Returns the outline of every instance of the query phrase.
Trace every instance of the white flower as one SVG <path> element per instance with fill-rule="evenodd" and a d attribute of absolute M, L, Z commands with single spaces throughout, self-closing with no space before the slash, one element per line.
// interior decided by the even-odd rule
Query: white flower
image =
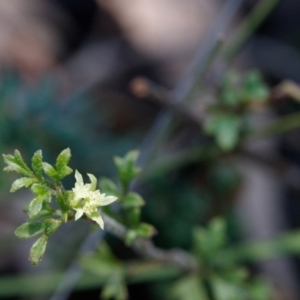
<path fill-rule="evenodd" d="M 87 174 L 92 182 L 88 184 L 84 184 L 82 175 L 76 170 L 75 175 L 76 181 L 74 189 L 73 187 L 74 196 L 71 202 L 71 206 L 76 212 L 75 216 L 75 220 L 77 220 L 85 214 L 89 218 L 97 222 L 102 229 L 104 228 L 104 223 L 102 218 L 98 211 L 98 206 L 104 206 L 108 205 L 118 199 L 114 196 L 107 196 L 103 193 L 100 193 L 100 190 L 96 190 L 97 181 L 94 175 L 90 174 Z"/>

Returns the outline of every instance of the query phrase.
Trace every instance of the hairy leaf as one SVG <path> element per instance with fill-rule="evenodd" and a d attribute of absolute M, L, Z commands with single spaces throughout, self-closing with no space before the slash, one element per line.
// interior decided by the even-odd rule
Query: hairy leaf
<path fill-rule="evenodd" d="M 46 249 L 48 240 L 48 236 L 44 235 L 43 235 L 34 243 L 30 250 L 29 259 L 34 266 L 38 265 L 42 259 Z"/>
<path fill-rule="evenodd" d="M 12 185 L 10 192 L 14 192 L 24 187 L 30 187 L 33 183 L 37 182 L 37 179 L 35 178 L 26 177 L 22 177 L 22 178 L 15 180 Z"/>
<path fill-rule="evenodd" d="M 52 166 L 48 163 L 44 162 L 42 163 L 43 169 L 46 175 L 55 180 L 59 179 L 58 178 L 57 172 L 56 171 L 53 166 Z"/>
<path fill-rule="evenodd" d="M 34 217 L 35 216 L 41 211 L 43 204 L 44 200 L 43 197 L 37 197 L 31 201 L 28 207 L 28 214 L 30 218 Z"/>
<path fill-rule="evenodd" d="M 27 222 L 25 223 L 24 223 L 15 230 L 15 235 L 19 238 L 23 239 L 27 239 L 39 234 L 43 232 L 43 223 L 41 222 Z"/>
<path fill-rule="evenodd" d="M 44 227 L 44 231 L 45 235 L 49 236 L 55 233 L 56 231 L 60 226 L 62 222 L 59 220 L 55 220 L 57 219 L 49 218 L 51 219 L 46 219 L 43 223 Z"/>
<path fill-rule="evenodd" d="M 31 163 L 33 169 L 35 173 L 39 176 L 41 176 L 43 171 L 43 164 L 42 159 L 43 159 L 42 155 L 42 151 L 40 150 L 39 150 L 35 152 L 32 158 Z"/>
<path fill-rule="evenodd" d="M 128 188 L 131 181 L 139 174 L 141 170 L 135 166 L 136 161 L 138 157 L 139 153 L 138 151 L 129 151 L 123 158 L 119 157 L 115 157 L 114 161 L 117 168 L 120 179 L 123 186 L 126 190 Z"/>
<path fill-rule="evenodd" d="M 12 155 L 7 155 L 3 154 L 4 161 L 7 165 L 4 169 L 4 171 L 14 171 L 30 177 L 34 175 L 33 174 L 32 172 L 27 166 L 23 160 L 18 150 L 15 150 L 14 156 Z"/>
<path fill-rule="evenodd" d="M 70 160 L 71 156 L 71 152 L 69 148 L 67 148 L 61 152 L 57 158 L 56 163 L 56 168 L 58 176 L 61 179 L 68 175 L 72 173 L 73 170 L 69 167 L 67 166 Z"/>

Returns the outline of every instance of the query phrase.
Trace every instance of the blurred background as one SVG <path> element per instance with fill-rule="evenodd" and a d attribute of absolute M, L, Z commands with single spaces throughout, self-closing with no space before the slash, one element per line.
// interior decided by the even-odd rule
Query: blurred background
<path fill-rule="evenodd" d="M 155 144 L 151 138 L 159 135 L 161 116 L 173 105 L 147 96 L 148 88 L 143 78 L 164 92 L 179 92 L 188 71 L 196 58 L 209 47 L 211 40 L 223 35 L 224 45 L 258 1 L 184 0 L 108 0 L 28 0 L 0 0 L 0 153 L 11 153 L 15 149 L 19 149 L 27 162 L 36 150 L 42 149 L 46 161 L 52 162 L 61 150 L 70 147 L 72 154 L 71 167 L 98 176 L 117 177 L 112 158 L 116 155 L 123 155 L 131 149 L 141 149 L 141 165 L 147 169 L 157 158 L 176 154 L 183 150 L 202 146 L 204 139 L 198 129 L 186 122 L 179 113 L 174 112 L 172 129 L 163 143 Z M 143 195 L 147 203 L 143 210 L 143 219 L 157 227 L 156 244 L 163 248 L 181 247 L 188 250 L 191 246 L 191 230 L 195 224 L 205 225 L 212 216 L 221 215 L 228 221 L 230 241 L 261 239 L 273 237 L 284 231 L 298 228 L 300 224 L 299 165 L 300 140 L 299 130 L 295 129 L 275 138 L 262 139 L 246 146 L 253 153 L 285 164 L 284 175 L 251 156 L 239 155 L 238 151 L 233 156 L 215 160 L 208 156 L 201 160 L 191 159 L 166 167 L 158 161 L 145 178 L 134 187 Z M 85 221 L 66 225 L 51 241 L 45 258 L 39 267 L 33 268 L 27 258 L 31 241 L 20 241 L 13 234 L 16 227 L 27 219 L 22 209 L 31 196 L 24 191 L 13 194 L 8 192 L 15 175 L 0 171 L 0 299 L 7 299 L 98 299 L 100 287 L 72 291 L 66 298 L 50 298 L 54 291 L 47 291 L 45 296 L 33 292 L 35 287 L 18 280 L 18 276 L 46 272 L 65 272 L 74 261 L 89 229 Z M 253 36 L 228 64 L 220 59 L 216 61 L 212 72 L 206 76 L 205 83 L 210 88 L 188 104 L 199 119 L 203 118 L 203 107 L 212 101 L 211 91 L 217 90 L 218 78 L 233 66 L 240 70 L 258 69 L 273 90 L 284 80 L 300 81 L 300 6 L 297 1 L 282 0 L 263 22 Z M 300 271 L 298 258 L 284 258 L 254 265 L 255 272 L 266 276 L 276 291 L 277 299 L 300 299 L 299 282 Z M 250 117 L 255 124 L 263 124 L 268 120 L 299 112 L 299 102 L 272 91 L 269 108 Z M 159 299 L 165 285 L 161 283 L 129 286 L 130 299 L 139 299 L 142 293 L 144 299 Z M 112 240 L 117 253 L 126 258 L 134 255 Z M 157 148 L 154 157 L 145 155 L 153 146 Z M 71 177 L 65 186 L 71 187 L 74 181 Z M 27 284 L 25 291 L 21 286 Z"/>

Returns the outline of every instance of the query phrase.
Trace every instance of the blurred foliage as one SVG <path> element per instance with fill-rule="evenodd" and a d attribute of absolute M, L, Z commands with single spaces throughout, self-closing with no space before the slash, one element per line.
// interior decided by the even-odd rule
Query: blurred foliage
<path fill-rule="evenodd" d="M 149 88 L 145 102 L 126 92 L 122 91 L 132 101 L 119 106 L 115 93 L 106 99 L 101 92 L 102 86 L 89 87 L 64 96 L 62 83 L 50 74 L 29 86 L 15 70 L 3 70 L 0 80 L 0 149 L 2 153 L 11 153 L 13 149 L 20 149 L 23 157 L 16 150 L 13 155 L 5 155 L 6 170 L 24 174 L 20 179 L 0 172 L 1 201 L 0 219 L 10 219 L 4 233 L 0 235 L 0 263 L 10 257 L 6 269 L 17 274 L 0 276 L 0 297 L 20 297 L 17 299 L 47 299 L 67 276 L 75 261 L 79 261 L 81 275 L 71 288 L 76 290 L 98 289 L 100 299 L 132 300 L 131 292 L 141 286 L 145 299 L 190 300 L 275 300 L 276 288 L 255 268 L 257 264 L 283 255 L 300 253 L 299 231 L 290 231 L 268 240 L 245 242 L 243 238 L 243 221 L 234 214 L 238 193 L 245 180 L 239 170 L 236 158 L 243 158 L 245 142 L 252 139 L 253 145 L 261 138 L 278 135 L 300 127 L 299 113 L 279 117 L 265 126 L 256 123 L 255 115 L 280 109 L 280 104 L 292 112 L 299 109 L 297 102 L 275 103 L 277 93 L 282 93 L 299 101 L 298 85 L 269 86 L 260 70 L 240 71 L 227 65 L 210 84 L 209 67 L 214 70 L 213 60 L 219 57 L 215 52 L 200 78 L 195 78 L 195 82 L 201 82 L 201 87 L 191 101 L 179 104 L 169 99 L 173 94 L 163 88 L 156 93 Z M 103 213 L 119 226 L 114 232 L 110 227 L 97 241 L 97 248 L 83 252 L 86 238 L 95 229 L 82 222 L 61 225 L 75 216 L 70 211 L 70 190 L 74 179 L 65 178 L 63 190 L 61 179 L 70 174 L 74 168 L 97 175 L 101 192 L 118 198 L 118 204 L 102 208 Z M 149 128 L 142 126 L 144 114 L 135 113 L 131 106 L 146 106 L 146 99 L 155 102 L 153 111 L 159 111 L 160 105 L 173 112 L 173 121 L 165 133 L 162 128 L 156 129 L 157 136 L 164 132 L 164 138 L 156 145 L 145 144 L 140 151 L 153 147 L 158 150 L 146 165 L 140 166 L 138 149 Z M 278 1 L 261 1 L 233 37 L 225 55 L 229 56 L 221 64 L 232 59 L 244 42 Z M 30 261 L 37 265 L 44 255 L 37 274 L 28 274 L 21 268 L 29 269 L 17 249 L 23 247 L 12 238 L 13 227 L 17 227 L 15 234 L 24 239 L 39 236 L 30 251 Z M 30 219 L 25 222 L 19 215 L 21 203 L 28 200 L 28 195 L 20 190 L 13 199 L 7 192 L 12 181 L 12 192 L 24 187 L 30 189 L 36 196 L 24 210 Z M 124 129 L 120 117 L 126 110 L 131 112 L 125 121 L 132 125 Z M 202 95 L 210 100 L 204 108 L 201 102 Z M 52 208 L 48 205 L 53 198 L 57 199 Z M 200 115 L 196 113 L 198 103 L 202 108 Z M 277 164 L 266 162 L 277 170 Z M 15 259 L 23 264 L 11 263 Z M 155 113 L 149 117 L 154 122 Z M 282 180 L 287 180 L 282 170 Z M 153 101 L 160 97 L 160 104 Z M 257 162 L 265 163 L 264 157 Z M 120 234 L 125 227 L 125 235 Z M 72 148 L 72 161 L 69 153 Z M 27 164 L 32 156 L 31 165 Z"/>

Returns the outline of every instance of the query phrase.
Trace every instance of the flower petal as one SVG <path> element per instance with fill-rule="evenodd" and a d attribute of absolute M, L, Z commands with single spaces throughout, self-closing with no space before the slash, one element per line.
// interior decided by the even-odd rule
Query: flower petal
<path fill-rule="evenodd" d="M 92 174 L 87 174 L 89 177 L 91 181 L 90 188 L 91 191 L 95 191 L 96 189 L 97 181 L 96 177 Z"/>
<path fill-rule="evenodd" d="M 76 170 L 75 172 L 76 184 L 81 185 L 79 186 L 83 186 L 84 182 L 83 184 L 83 178 L 81 174 Z"/>
<path fill-rule="evenodd" d="M 104 206 L 108 205 L 117 200 L 117 197 L 113 196 L 105 196 L 102 198 L 100 198 L 99 203 L 100 206 Z"/>
<path fill-rule="evenodd" d="M 83 209 L 81 208 L 75 209 L 76 211 L 75 217 L 75 221 L 82 217 L 83 213 Z"/>
<path fill-rule="evenodd" d="M 97 223 L 98 223 L 102 230 L 103 228 L 104 230 L 104 222 L 101 216 L 101 215 L 97 212 L 96 211 L 92 213 L 87 215 L 88 217 Z"/>

